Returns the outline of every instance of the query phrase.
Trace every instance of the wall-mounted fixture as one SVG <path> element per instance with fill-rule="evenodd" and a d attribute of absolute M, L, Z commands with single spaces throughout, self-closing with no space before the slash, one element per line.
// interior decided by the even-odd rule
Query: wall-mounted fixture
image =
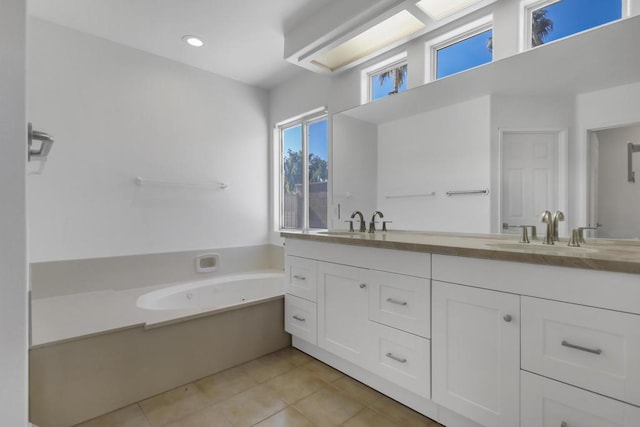
<path fill-rule="evenodd" d="M 635 173 L 633 170 L 633 165 L 632 154 L 640 151 L 640 144 L 634 144 L 628 141 L 627 148 L 628 178 L 628 182 L 635 183 Z"/>
<path fill-rule="evenodd" d="M 28 125 L 28 161 L 36 160 L 40 160 L 42 161 L 46 159 L 52 147 L 54 141 L 53 137 L 46 133 L 38 131 L 32 129 L 32 125 L 30 122 Z M 39 141 L 40 143 L 38 147 L 34 147 L 34 141 Z"/>

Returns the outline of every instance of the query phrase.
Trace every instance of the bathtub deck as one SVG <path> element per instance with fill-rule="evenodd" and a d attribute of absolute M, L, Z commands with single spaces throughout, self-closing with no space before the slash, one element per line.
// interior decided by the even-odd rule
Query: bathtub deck
<path fill-rule="evenodd" d="M 171 310 L 149 310 L 136 307 L 136 300 L 140 295 L 169 286 L 170 283 L 156 286 L 119 291 L 108 290 L 37 299 L 33 300 L 31 306 L 32 329 L 31 346 L 33 348 L 115 331 L 142 326 L 152 328 L 208 315 L 258 303 L 250 302 L 229 308 L 215 308 Z M 283 298 L 282 294 L 259 301 L 264 302 L 272 299 Z M 275 272 L 271 270 L 263 272 Z"/>

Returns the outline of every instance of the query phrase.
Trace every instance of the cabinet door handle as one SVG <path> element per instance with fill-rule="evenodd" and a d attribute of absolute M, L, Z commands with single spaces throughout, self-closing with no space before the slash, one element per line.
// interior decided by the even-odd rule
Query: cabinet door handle
<path fill-rule="evenodd" d="M 302 317 L 296 316 L 298 315 L 293 315 L 292 318 L 299 321 L 304 322 L 306 321 L 306 319 Z"/>
<path fill-rule="evenodd" d="M 504 314 L 503 320 L 506 322 L 511 322 L 512 318 L 512 316 L 508 314 L 506 314 L 505 316 Z"/>
<path fill-rule="evenodd" d="M 407 302 L 405 301 L 401 301 L 391 298 L 387 298 L 386 301 L 390 303 L 399 305 L 406 306 L 407 304 Z"/>
<path fill-rule="evenodd" d="M 560 425 L 560 427 L 568 427 L 568 423 L 566 421 L 562 421 Z"/>
<path fill-rule="evenodd" d="M 362 289 L 364 289 L 368 286 L 364 283 L 362 283 L 358 286 Z"/>
<path fill-rule="evenodd" d="M 570 343 L 565 340 L 563 340 L 561 344 L 566 347 L 587 352 L 594 354 L 599 355 L 602 353 L 602 349 L 594 349 L 581 346 Z"/>
<path fill-rule="evenodd" d="M 306 280 L 306 277 L 301 275 L 294 275 L 293 278 L 299 280 Z"/>
<path fill-rule="evenodd" d="M 406 363 L 408 359 L 404 358 L 398 357 L 389 352 L 389 353 L 386 354 L 386 357 L 401 363 Z"/>

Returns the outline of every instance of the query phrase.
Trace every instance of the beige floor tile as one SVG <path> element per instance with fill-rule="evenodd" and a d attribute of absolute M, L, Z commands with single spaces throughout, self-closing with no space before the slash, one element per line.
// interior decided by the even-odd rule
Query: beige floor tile
<path fill-rule="evenodd" d="M 216 405 L 224 415 L 234 426 L 239 427 L 251 426 L 256 423 L 265 419 L 285 408 L 287 404 L 276 396 L 272 389 L 264 385 L 259 385 L 248 390 L 238 394 Z"/>
<path fill-rule="evenodd" d="M 263 383 L 275 391 L 279 397 L 288 403 L 292 404 L 329 384 L 320 377 L 307 369 L 300 367 L 281 375 L 273 378 Z"/>
<path fill-rule="evenodd" d="M 216 406 L 208 407 L 196 413 L 166 425 L 165 427 L 233 427 L 233 424 L 227 420 L 221 410 Z"/>
<path fill-rule="evenodd" d="M 406 427 L 433 427 L 434 421 L 399 403 L 394 400 L 380 394 L 380 397 L 374 400 L 369 406 L 372 409 L 392 420 L 396 425 Z"/>
<path fill-rule="evenodd" d="M 344 392 L 350 397 L 359 402 L 365 405 L 368 405 L 382 396 L 382 394 L 350 377 L 345 376 L 333 382 L 332 384 Z"/>
<path fill-rule="evenodd" d="M 365 408 L 364 410 L 360 412 L 356 415 L 343 424 L 344 427 L 383 427 L 400 426 L 404 427 L 404 425 L 395 424 L 394 422 L 385 416 L 369 408 Z"/>
<path fill-rule="evenodd" d="M 328 382 L 333 382 L 345 376 L 339 371 L 319 361 L 314 359 L 314 360 L 302 366 L 304 368 L 319 376 L 323 379 Z"/>
<path fill-rule="evenodd" d="M 253 427 L 313 427 L 315 426 L 293 407 L 289 407 L 285 409 L 257 424 Z"/>
<path fill-rule="evenodd" d="M 295 366 L 285 357 L 277 353 L 273 353 L 243 364 L 239 367 L 260 384 L 272 378 L 287 372 L 295 368 Z"/>
<path fill-rule="evenodd" d="M 340 390 L 332 385 L 328 385 L 317 392 L 297 402 L 294 406 L 300 412 L 315 425 L 319 427 L 331 427 L 338 426 L 343 423 L 363 409 L 364 405 L 350 398 Z"/>
<path fill-rule="evenodd" d="M 299 350 L 292 347 L 287 347 L 275 353 L 286 359 L 295 366 L 297 367 L 312 361 L 316 359 Z"/>
<path fill-rule="evenodd" d="M 188 384 L 140 402 L 141 407 L 152 426 L 161 426 L 180 419 L 190 414 L 194 413 L 210 404 L 209 400 L 204 393 L 193 384 Z"/>
<path fill-rule="evenodd" d="M 138 404 L 134 404 L 121 409 L 102 416 L 77 425 L 76 427 L 149 427 L 150 425 Z"/>
<path fill-rule="evenodd" d="M 242 368 L 232 368 L 202 379 L 195 382 L 195 385 L 209 398 L 211 403 L 217 403 L 223 400 L 257 385 L 256 381 L 246 373 Z"/>

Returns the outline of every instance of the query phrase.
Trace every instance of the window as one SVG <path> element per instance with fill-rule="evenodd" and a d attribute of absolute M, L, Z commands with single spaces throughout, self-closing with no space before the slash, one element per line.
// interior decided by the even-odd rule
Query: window
<path fill-rule="evenodd" d="M 408 69 L 406 51 L 395 55 L 362 70 L 361 78 L 362 84 L 362 104 L 383 98 L 389 95 L 405 91 L 407 88 Z"/>
<path fill-rule="evenodd" d="M 369 86 L 370 100 L 376 100 L 387 96 L 407 90 L 407 65 L 405 60 L 404 62 L 395 64 L 382 70 L 375 71 L 369 74 Z"/>
<path fill-rule="evenodd" d="M 493 41 L 492 18 L 490 16 L 461 27 L 453 32 L 444 35 L 427 43 L 427 47 L 430 51 L 428 57 L 430 61 L 428 80 L 436 80 L 483 64 L 493 61 Z"/>
<path fill-rule="evenodd" d="M 622 6 L 623 0 L 545 0 L 532 3 L 526 9 L 526 21 L 525 48 L 531 48 L 616 20 L 622 17 L 623 10 Z"/>
<path fill-rule="evenodd" d="M 327 229 L 328 141 L 326 112 L 321 111 L 287 122 L 278 126 L 280 154 L 280 185 L 280 229 Z"/>

